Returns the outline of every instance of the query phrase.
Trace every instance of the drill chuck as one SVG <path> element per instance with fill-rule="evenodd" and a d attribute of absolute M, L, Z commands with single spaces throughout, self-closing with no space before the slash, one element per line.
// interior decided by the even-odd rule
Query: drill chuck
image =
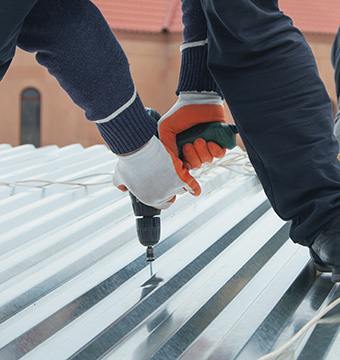
<path fill-rule="evenodd" d="M 148 262 L 151 262 L 155 260 L 154 251 L 153 246 L 148 246 L 146 252 L 146 257 Z"/>
<path fill-rule="evenodd" d="M 137 199 L 134 195 L 130 193 L 134 213 L 136 217 L 136 225 L 138 238 L 140 243 L 147 248 L 146 253 L 147 261 L 151 263 L 155 259 L 153 246 L 158 243 L 160 239 L 161 229 L 161 222 L 159 217 L 161 210 L 154 208 L 144 204 Z"/>

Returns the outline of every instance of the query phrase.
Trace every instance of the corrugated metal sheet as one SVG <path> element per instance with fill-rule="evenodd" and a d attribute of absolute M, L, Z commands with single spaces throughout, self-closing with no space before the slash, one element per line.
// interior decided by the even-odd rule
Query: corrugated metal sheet
<path fill-rule="evenodd" d="M 332 284 L 328 276 L 315 276 L 306 249 L 293 244 L 288 238 L 288 226 L 277 217 L 271 208 L 255 176 L 246 169 L 247 159 L 238 149 L 230 152 L 221 165 L 200 176 L 204 192 L 199 200 L 187 195 L 182 196 L 172 208 L 162 214 L 163 235 L 160 244 L 156 247 L 155 276 L 150 280 L 143 248 L 138 244 L 129 198 L 112 187 L 109 175 L 85 176 L 112 172 L 115 157 L 102 145 L 84 149 L 79 144 L 60 148 L 53 146 L 37 149 L 29 145 L 13 148 L 7 145 L 0 146 L 0 308 L 0 359 L 52 360 L 69 359 L 89 360 L 100 359 L 186 359 L 256 359 L 282 344 L 312 318 L 315 313 L 339 295 L 339 288 Z M 296 346 L 296 354 L 285 355 L 282 359 L 338 359 L 340 347 L 339 324 L 331 321 L 339 310 L 325 322 L 310 330 Z M 20 182 L 14 187 L 5 184 L 32 178 L 60 182 L 43 188 L 31 187 L 44 183 Z M 87 187 L 61 184 L 76 178 L 80 181 L 101 184 Z"/>

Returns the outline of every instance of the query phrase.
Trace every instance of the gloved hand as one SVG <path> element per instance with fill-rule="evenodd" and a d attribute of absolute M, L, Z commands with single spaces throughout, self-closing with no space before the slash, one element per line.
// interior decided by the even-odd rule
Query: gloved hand
<path fill-rule="evenodd" d="M 160 209 L 164 209 L 169 207 L 175 200 L 175 195 L 183 193 L 186 189 L 193 193 L 200 187 L 196 180 L 192 177 L 179 159 L 173 162 L 171 157 L 159 139 L 154 136 L 145 146 L 133 153 L 125 155 L 120 155 L 115 169 L 113 182 L 121 191 L 126 191 L 127 189 L 145 204 Z"/>
<path fill-rule="evenodd" d="M 171 155 L 174 163 L 178 162 L 178 151 L 176 143 L 176 135 L 198 124 L 210 122 L 226 122 L 226 116 L 223 101 L 220 96 L 214 93 L 180 93 L 176 103 L 166 114 L 162 116 L 158 123 L 159 136 L 166 149 Z M 220 158 L 225 155 L 226 149 L 222 148 L 217 144 L 213 142 L 207 142 L 203 139 L 198 138 L 193 144 L 186 144 L 183 148 L 184 164 L 189 169 L 197 168 L 201 167 L 204 163 L 208 163 L 212 162 L 214 158 Z M 197 196 L 201 189 L 195 189 Z"/>

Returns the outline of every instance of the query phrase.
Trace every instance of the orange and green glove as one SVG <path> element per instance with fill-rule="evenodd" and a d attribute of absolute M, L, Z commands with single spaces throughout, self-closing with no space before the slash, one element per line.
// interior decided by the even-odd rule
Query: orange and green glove
<path fill-rule="evenodd" d="M 158 127 L 159 137 L 171 157 L 177 172 L 185 183 L 189 184 L 192 190 L 194 195 L 198 196 L 201 191 L 200 187 L 197 181 L 189 174 L 188 169 L 200 168 L 204 163 L 208 163 L 212 162 L 214 158 L 220 158 L 225 155 L 226 149 L 212 141 L 207 141 L 199 137 L 192 143 L 188 143 L 183 146 L 182 153 L 183 162 L 179 156 L 179 151 L 176 140 L 178 134 L 182 133 L 186 130 L 201 124 L 216 122 L 226 123 L 226 115 L 222 98 L 215 93 L 180 93 L 177 102 L 166 114 L 162 116 L 158 123 Z"/>

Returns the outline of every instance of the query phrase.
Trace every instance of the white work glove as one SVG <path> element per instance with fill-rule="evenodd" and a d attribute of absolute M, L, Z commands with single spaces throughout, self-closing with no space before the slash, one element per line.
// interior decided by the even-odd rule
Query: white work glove
<path fill-rule="evenodd" d="M 186 188 L 191 191 L 190 184 L 196 186 L 197 182 L 191 176 L 188 171 L 181 162 L 174 165 L 172 158 L 157 137 L 153 136 L 148 143 L 139 150 L 131 154 L 118 156 L 119 160 L 115 169 L 113 182 L 121 191 L 128 190 L 142 202 L 147 205 L 160 209 L 167 209 L 175 200 L 175 196 L 184 192 Z"/>

